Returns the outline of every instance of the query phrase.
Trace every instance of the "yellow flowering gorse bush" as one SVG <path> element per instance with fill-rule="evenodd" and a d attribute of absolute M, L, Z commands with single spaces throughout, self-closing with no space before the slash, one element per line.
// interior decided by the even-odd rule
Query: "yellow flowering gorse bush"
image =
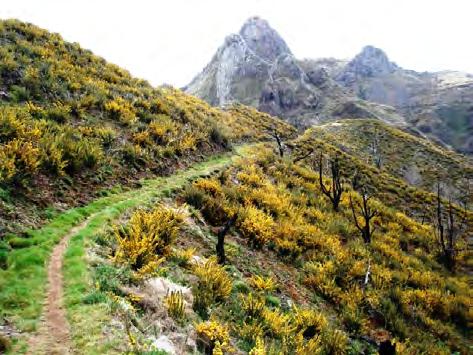
<path fill-rule="evenodd" d="M 163 258 L 170 254 L 172 244 L 178 236 L 183 220 L 182 215 L 174 210 L 158 205 L 152 211 L 139 210 L 135 211 L 126 225 L 124 226 L 115 227 L 114 233 L 117 243 L 117 250 L 114 257 L 115 262 L 129 264 L 132 269 L 137 271 L 141 274 L 145 274 L 154 269 L 162 262 Z"/>
<path fill-rule="evenodd" d="M 464 349 L 465 343 L 458 330 L 472 322 L 468 299 L 468 286 L 455 277 L 450 277 L 436 259 L 435 238 L 431 224 L 423 224 L 394 209 L 386 207 L 380 200 L 372 199 L 372 206 L 380 213 L 372 222 L 376 231 L 370 245 L 363 243 L 354 225 L 348 197 L 358 201 L 361 196 L 347 185 L 341 201 L 339 213 L 334 213 L 327 199 L 319 190 L 317 173 L 301 165 L 294 165 L 287 161 L 268 158 L 268 152 L 262 151 L 257 156 L 242 161 L 218 178 L 205 179 L 194 185 L 195 193 L 200 193 L 202 199 L 214 198 L 220 203 L 206 205 L 204 217 L 211 215 L 212 211 L 237 211 L 238 219 L 235 228 L 240 235 L 264 254 L 273 253 L 289 264 L 295 262 L 303 285 L 337 309 L 340 320 L 347 331 L 356 334 L 364 334 L 379 321 L 386 330 L 404 341 L 398 347 L 439 349 L 432 340 L 417 346 L 405 341 L 410 336 L 426 339 L 434 334 L 453 349 Z M 270 309 L 256 293 L 239 297 L 240 306 L 245 314 L 240 336 L 255 344 L 256 339 L 283 339 L 288 344 L 302 353 L 306 351 L 344 353 L 348 342 L 346 333 L 333 330 L 323 314 L 315 313 L 311 319 L 303 312 L 288 318 L 277 309 Z M 255 276 L 248 281 L 255 290 L 266 289 L 264 278 Z M 303 324 L 313 322 L 312 330 L 317 334 L 309 341 L 303 337 Z M 229 217 L 223 217 L 218 225 L 222 225 Z M 416 326 L 420 322 L 424 328 Z"/>

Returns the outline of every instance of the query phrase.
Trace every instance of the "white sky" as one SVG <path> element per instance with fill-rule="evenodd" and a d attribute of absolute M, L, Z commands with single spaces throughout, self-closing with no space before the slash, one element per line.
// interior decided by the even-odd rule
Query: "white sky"
<path fill-rule="evenodd" d="M 406 68 L 421 71 L 451 69 L 473 73 L 473 0 L 467 0 L 230 0 L 135 0 L 131 1 L 115 0 L 0 0 L 0 18 L 17 18 L 61 34 L 66 40 L 76 42 L 155 85 L 166 83 L 179 87 L 185 85 L 208 63 L 226 35 L 237 32 L 247 18 L 256 15 L 266 19 L 281 35 L 298 58 L 314 58 L 323 57 L 352 58 L 365 45 L 370 44 L 382 48 L 394 62 Z"/>

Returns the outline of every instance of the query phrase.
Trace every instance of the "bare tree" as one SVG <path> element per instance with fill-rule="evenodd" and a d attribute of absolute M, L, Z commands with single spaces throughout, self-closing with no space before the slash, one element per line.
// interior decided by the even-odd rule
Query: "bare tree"
<path fill-rule="evenodd" d="M 354 190 L 359 190 L 357 189 L 361 188 L 361 176 L 358 169 L 359 168 L 355 168 L 355 170 L 351 178 L 351 183 Z"/>
<path fill-rule="evenodd" d="M 467 214 L 465 208 L 465 220 L 456 221 L 456 215 L 450 199 L 449 198 L 447 211 L 444 211 L 444 207 L 442 201 L 442 193 L 440 183 L 437 183 L 437 194 L 436 217 L 436 221 L 434 221 L 438 241 L 441 251 L 443 260 L 446 267 L 451 271 L 455 270 L 457 249 L 456 248 L 456 244 L 463 225 L 465 223 Z"/>
<path fill-rule="evenodd" d="M 236 212 L 226 223 L 220 230 L 217 235 L 218 241 L 217 239 L 216 251 L 217 255 L 218 263 L 222 265 L 226 263 L 226 259 L 224 247 L 225 239 L 225 237 L 229 230 L 235 223 L 237 219 L 238 215 Z"/>
<path fill-rule="evenodd" d="M 355 204 L 350 195 L 350 205 L 354 221 L 357 228 L 361 233 L 363 239 L 365 243 L 370 243 L 371 241 L 374 228 L 375 227 L 371 228 L 371 219 L 379 215 L 379 212 L 375 210 L 371 207 L 369 202 L 371 198 L 363 188 L 362 191 L 362 203 L 356 201 Z M 364 222 L 362 226 L 358 221 L 357 213 L 356 209 L 358 209 L 360 215 L 364 218 Z"/>
<path fill-rule="evenodd" d="M 306 153 L 298 157 L 293 159 L 293 162 L 294 164 L 300 161 L 305 159 L 311 155 L 313 152 L 314 154 L 314 149 L 312 148 L 310 148 Z"/>
<path fill-rule="evenodd" d="M 278 147 L 280 157 L 283 157 L 284 155 L 284 146 L 280 136 L 277 131 L 276 129 L 273 129 L 270 134 L 276 140 Z"/>
<path fill-rule="evenodd" d="M 460 190 L 458 201 L 462 208 L 466 211 L 471 207 L 469 207 L 473 202 L 473 177 L 465 176 L 461 181 L 462 188 Z"/>
<path fill-rule="evenodd" d="M 332 204 L 334 211 L 339 211 L 339 205 L 343 191 L 341 180 L 341 174 L 338 157 L 330 160 L 330 166 L 332 182 L 331 187 L 324 186 L 323 177 L 323 158 L 322 153 L 319 158 L 319 182 L 321 190 L 330 200 Z"/>
<path fill-rule="evenodd" d="M 382 158 L 380 148 L 380 144 L 379 133 L 377 129 L 375 129 L 372 142 L 371 143 L 369 147 L 369 149 L 376 167 L 379 169 L 382 167 Z"/>

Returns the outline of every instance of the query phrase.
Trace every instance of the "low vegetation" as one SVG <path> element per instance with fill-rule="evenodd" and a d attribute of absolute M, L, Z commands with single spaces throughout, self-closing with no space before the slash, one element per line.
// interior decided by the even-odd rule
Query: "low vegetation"
<path fill-rule="evenodd" d="M 219 174 L 196 180 L 183 190 L 177 200 L 167 200 L 168 207 L 158 207 L 170 211 L 179 209 L 185 216 L 178 236 L 169 245 L 172 251 L 143 278 L 122 278 L 123 271 L 111 273 L 115 288 L 106 287 L 110 280 L 100 282 L 98 287 L 113 294 L 113 299 L 121 299 L 135 309 L 131 315 L 121 316 L 129 329 L 135 350 L 153 349 L 148 342 L 154 337 L 144 325 L 152 319 L 165 325 L 172 318 L 175 325 L 163 328 L 162 333 L 172 338 L 175 334 L 189 334 L 189 326 L 195 329 L 197 349 L 208 354 L 232 353 L 239 350 L 253 354 L 349 354 L 368 353 L 395 348 L 398 353 L 467 353 L 470 345 L 467 334 L 470 322 L 469 300 L 472 296 L 464 270 L 470 257 L 464 233 L 457 238 L 456 269 L 452 271 L 444 262 L 432 220 L 421 222 L 385 204 L 367 191 L 370 186 L 364 185 L 355 190 L 340 163 L 341 188 L 342 192 L 338 210 L 334 210 L 332 201 L 321 188 L 319 168 L 287 156 L 281 158 L 274 147 L 254 150 L 251 157 L 241 160 Z M 139 290 L 146 286 L 147 279 L 163 277 L 174 280 L 191 290 L 193 302 L 177 293 L 165 295 L 164 302 L 165 315 L 160 315 L 146 299 L 124 290 L 135 287 Z M 218 265 L 215 248 L 219 232 L 235 215 L 237 220 L 229 226 L 224 244 L 226 259 L 225 265 Z M 111 229 L 108 247 L 101 247 L 102 252 L 117 250 L 121 238 L 114 237 Z M 135 222 L 135 214 L 154 213 L 153 208 L 147 211 L 139 210 L 122 223 L 125 228 Z M 323 174 L 322 179 L 323 187 L 331 186 L 333 176 Z M 369 240 L 362 234 L 367 222 L 370 226 Z M 110 267 L 125 270 L 121 262 Z M 140 220 L 142 228 L 147 229 L 146 220 Z M 141 233 L 143 240 L 149 233 Z"/>
<path fill-rule="evenodd" d="M 56 209 L 64 205 L 73 206 L 90 199 L 101 189 L 120 183 L 133 183 L 139 178 L 167 174 L 176 168 L 229 148 L 224 121 L 227 114 L 172 88 L 154 88 L 144 81 L 131 77 L 129 73 L 77 45 L 63 41 L 61 37 L 31 25 L 12 20 L 0 22 L 0 188 L 2 192 L 0 199 L 0 237 L 8 232 L 17 232 L 21 227 L 34 226 L 46 217 L 39 205 Z M 21 226 L 16 221 L 22 216 Z M 15 210 L 19 216 L 15 216 L 10 210 Z"/>
<path fill-rule="evenodd" d="M 152 270 L 156 269 L 166 256 L 170 254 L 171 245 L 178 235 L 182 218 L 177 212 L 158 206 L 151 211 L 147 211 L 139 210 L 134 213 L 126 226 L 116 227 L 114 235 L 117 241 L 117 249 L 115 253 L 114 260 L 119 263 L 126 263 L 131 269 L 136 271 L 138 275 L 145 275 Z"/>
<path fill-rule="evenodd" d="M 471 319 L 468 306 L 471 295 L 466 278 L 462 273 L 452 274 L 441 261 L 441 250 L 436 240 L 433 223 L 420 223 L 374 199 L 368 199 L 365 193 L 357 193 L 345 182 L 338 212 L 334 211 L 330 200 L 320 188 L 318 172 L 286 159 L 281 160 L 271 151 L 266 151 L 255 158 L 245 161 L 216 178 L 195 181 L 192 189 L 185 192 L 185 198 L 201 194 L 199 201 L 187 199 L 206 216 L 220 216 L 207 219 L 210 223 L 219 225 L 237 210 L 239 216 L 234 229 L 250 247 L 258 250 L 262 258 L 271 258 L 294 269 L 300 283 L 296 287 L 301 294 L 305 288 L 312 296 L 303 300 L 322 313 L 302 313 L 270 307 L 263 296 L 264 283 L 258 275 L 250 283 L 256 291 L 240 297 L 243 314 L 243 327 L 237 326 L 243 333 L 234 336 L 245 338 L 252 344 L 265 344 L 267 349 L 286 346 L 290 349 L 304 349 L 296 353 L 356 353 L 355 347 L 367 347 L 363 338 L 378 333 L 378 343 L 390 338 L 400 348 L 412 352 L 440 353 L 454 351 L 466 352 L 468 348 L 467 327 Z M 466 265 L 469 253 L 463 246 L 458 254 L 460 264 Z M 368 237 L 364 231 L 367 224 L 372 226 Z M 234 267 L 240 268 L 239 259 L 233 259 Z M 466 234 L 457 239 L 464 246 Z M 289 292 L 280 281 L 282 294 Z M 336 322 L 326 321 L 336 315 Z M 304 326 L 297 327 L 297 318 Z"/>
<path fill-rule="evenodd" d="M 99 268 L 96 274 L 98 285 L 89 274 L 86 254 L 92 240 L 99 237 L 105 229 L 112 237 L 114 230 L 109 228 L 110 221 L 114 220 L 129 209 L 148 205 L 157 197 L 182 186 L 189 180 L 203 174 L 208 174 L 217 168 L 221 168 L 231 160 L 228 155 L 214 158 L 204 163 L 198 164 L 180 173 L 168 178 L 160 178 L 142 182 L 143 186 L 139 189 L 130 191 L 117 191 L 99 199 L 86 206 L 73 209 L 56 217 L 42 228 L 31 232 L 22 237 L 12 236 L 8 240 L 8 250 L 4 258 L 4 268 L 0 270 L 0 322 L 9 325 L 26 334 L 37 329 L 45 293 L 47 260 L 54 245 L 76 225 L 91 216 L 86 228 L 77 236 L 72 239 L 70 248 L 65 258 L 65 303 L 68 309 L 73 339 L 76 346 L 86 352 L 97 347 L 105 346 L 100 322 L 109 322 L 111 318 L 103 301 L 107 300 L 105 292 L 112 290 L 118 292 L 118 285 L 126 280 L 135 279 L 127 263 L 117 262 L 124 271 L 116 272 L 108 267 Z M 86 294 L 92 289 L 91 295 Z M 111 343 L 117 343 L 112 338 Z M 114 256 L 111 251 L 110 257 Z M 91 340 L 92 335 L 95 340 Z M 19 351 L 17 346 L 15 351 Z"/>
<path fill-rule="evenodd" d="M 283 140 L 287 140 L 296 136 L 297 130 L 291 125 L 280 119 L 259 111 L 253 108 L 239 104 L 234 104 L 224 108 L 228 115 L 224 116 L 224 122 L 230 129 L 232 139 L 237 141 L 248 140 L 252 141 L 257 140 L 273 140 L 276 135 Z"/>

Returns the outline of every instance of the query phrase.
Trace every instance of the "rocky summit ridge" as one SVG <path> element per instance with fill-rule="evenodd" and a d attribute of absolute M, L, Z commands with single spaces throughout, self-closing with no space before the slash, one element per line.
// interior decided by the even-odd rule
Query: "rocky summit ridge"
<path fill-rule="evenodd" d="M 373 46 L 368 45 L 363 48 L 361 52 L 352 59 L 345 67 L 337 80 L 343 82 L 351 82 L 356 80 L 360 77 L 370 77 L 393 73 L 399 68 L 395 63 L 391 62 L 385 52 L 382 50 Z"/>
<path fill-rule="evenodd" d="M 284 118 L 297 126 L 306 127 L 333 117 L 353 117 L 361 115 L 364 117 L 377 118 L 396 124 L 404 124 L 403 119 L 392 110 L 365 102 L 350 94 L 330 76 L 325 68 L 304 68 L 303 63 L 295 57 L 282 37 L 264 20 L 254 16 L 246 21 L 238 33 L 227 36 L 223 44 L 217 51 L 209 64 L 183 89 L 188 93 L 198 96 L 213 105 L 222 106 L 236 102 L 255 107 L 261 110 Z"/>
<path fill-rule="evenodd" d="M 252 17 L 245 22 L 240 31 L 227 37 L 210 62 L 183 90 L 216 106 L 224 106 L 236 102 L 255 107 L 260 110 L 280 117 L 299 127 L 303 128 L 332 119 L 347 118 L 375 118 L 394 125 L 407 127 L 440 143 L 465 153 L 473 153 L 473 76 L 462 72 L 446 71 L 433 73 L 408 70 L 391 61 L 384 51 L 373 46 L 365 46 L 358 55 L 349 61 L 330 58 L 300 60 L 295 57 L 286 42 L 267 21 L 258 17 Z"/>
<path fill-rule="evenodd" d="M 252 17 L 245 22 L 240 31 L 239 35 L 244 41 L 251 53 L 265 61 L 273 62 L 281 55 L 287 54 L 292 55 L 291 51 L 281 36 L 271 27 L 267 21 L 258 17 Z"/>

